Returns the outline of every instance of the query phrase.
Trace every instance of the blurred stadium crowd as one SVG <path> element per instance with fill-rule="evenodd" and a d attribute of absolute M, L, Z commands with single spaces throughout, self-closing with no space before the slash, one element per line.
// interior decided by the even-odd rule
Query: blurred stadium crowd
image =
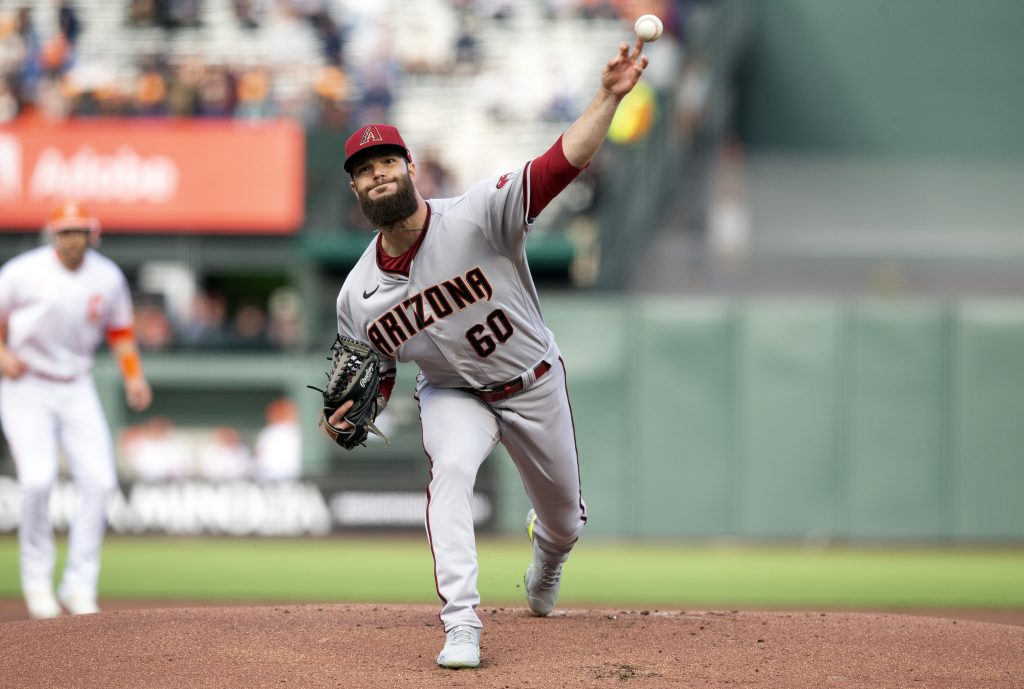
<path fill-rule="evenodd" d="M 666 91 L 676 86 L 687 20 L 702 0 L 537 0 L 522 4 L 507 0 L 426 0 L 369 4 L 348 0 L 78 0 L 26 0 L 0 10 L 0 123 L 62 121 L 85 118 L 295 120 L 306 128 L 346 133 L 363 121 L 395 121 L 412 140 L 431 142 L 416 149 L 418 185 L 427 199 L 451 195 L 476 178 L 480 157 L 458 140 L 445 138 L 445 129 L 472 131 L 475 116 L 495 125 L 536 124 L 528 139 L 495 134 L 489 164 L 502 166 L 503 145 L 512 161 L 541 152 L 586 105 L 578 94 L 589 92 L 589 85 L 576 84 L 568 65 L 558 64 L 551 79 L 537 79 L 565 54 L 550 44 L 561 26 L 580 65 L 576 72 L 590 78 L 614 41 L 631 35 L 632 18 L 649 11 L 665 19 L 666 35 L 649 49 L 662 51 L 650 78 L 654 88 Z M 296 290 L 286 287 L 257 295 L 226 294 L 194 275 L 190 289 L 176 290 L 165 280 L 148 280 L 144 269 L 133 277 L 139 345 L 148 350 L 229 349 L 301 351 L 309 338 Z M 602 166 L 597 162 L 557 201 L 583 213 L 592 205 Z M 523 84 L 512 84 L 506 58 L 514 46 L 517 60 L 532 61 Z M 348 204 L 344 218 L 348 229 L 367 229 L 356 205 Z M 699 108 L 703 89 L 697 85 L 679 92 L 680 102 Z M 545 56 L 522 42 L 527 32 L 552 48 Z M 619 128 L 613 135 L 629 139 L 633 132 Z M 556 217 L 559 206 L 554 203 L 546 220 Z M 530 12 L 533 22 L 515 21 Z"/>
<path fill-rule="evenodd" d="M 264 411 L 265 422 L 251 439 L 235 427 L 227 425 L 198 429 L 179 426 L 169 416 L 155 415 L 136 425 L 125 427 L 119 438 L 119 475 L 143 482 L 157 482 L 196 479 L 217 483 L 242 480 L 275 481 L 297 480 L 302 476 L 302 441 L 297 408 L 294 402 L 286 398 L 277 398 L 267 404 Z"/>
<path fill-rule="evenodd" d="M 481 69 L 480 26 L 499 26 L 517 10 L 512 0 L 456 0 L 410 3 L 404 8 L 336 0 L 134 0 L 105 4 L 88 0 L 34 1 L 0 12 L 0 123 L 27 116 L 55 120 L 78 117 L 156 117 L 260 119 L 282 117 L 343 129 L 352 121 L 387 120 L 397 82 L 405 74 L 475 74 Z M 695 1 L 585 0 L 543 0 L 543 11 L 549 19 L 628 20 L 649 10 L 666 18 L 667 41 L 680 38 L 687 7 Z M 557 93 L 550 95 L 550 115 L 572 119 L 575 115 Z"/>

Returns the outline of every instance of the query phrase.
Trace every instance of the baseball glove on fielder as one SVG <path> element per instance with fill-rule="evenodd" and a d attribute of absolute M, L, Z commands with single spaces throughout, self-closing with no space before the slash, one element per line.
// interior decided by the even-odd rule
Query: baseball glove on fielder
<path fill-rule="evenodd" d="M 338 335 L 332 347 L 331 365 L 327 373 L 327 382 L 324 389 L 306 386 L 321 393 L 323 398 L 323 415 L 319 423 L 337 444 L 349 450 L 358 445 L 364 445 L 370 431 L 389 443 L 385 435 L 372 423 L 386 401 L 380 394 L 380 379 L 379 356 L 368 344 Z M 333 412 L 350 399 L 354 402 L 344 418 L 352 427 L 344 430 L 332 426 L 328 420 Z"/>

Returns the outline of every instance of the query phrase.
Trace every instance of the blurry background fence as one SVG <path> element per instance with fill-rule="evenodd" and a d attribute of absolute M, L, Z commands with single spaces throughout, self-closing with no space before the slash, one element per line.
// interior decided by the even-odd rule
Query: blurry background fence
<path fill-rule="evenodd" d="M 752 301 L 558 297 L 546 299 L 545 315 L 558 336 L 567 364 L 586 498 L 593 508 L 588 533 L 617 536 L 852 541 L 1006 542 L 1024 539 L 1024 504 L 1019 498 L 1024 475 L 1024 306 L 1015 302 L 772 300 Z M 403 370 L 395 402 L 398 417 L 391 447 L 377 443 L 357 453 L 344 453 L 321 439 L 314 428 L 318 396 L 303 387 L 323 374 L 322 357 L 246 356 L 148 359 L 160 413 L 189 422 L 245 423 L 259 417 L 263 404 L 284 393 L 301 400 L 309 476 L 343 476 L 350 488 L 419 490 L 427 471 L 411 396 L 413 369 Z M 516 531 L 528 506 L 513 465 L 499 450 L 484 468 L 481 485 L 495 500 L 497 512 L 490 528 Z M 112 366 L 104 362 L 98 372 L 110 409 L 121 409 L 119 383 Z"/>
<path fill-rule="evenodd" d="M 568 365 L 586 492 L 596 510 L 588 529 L 601 533 L 707 537 L 966 540 L 1022 538 L 1024 515 L 1017 497 L 1024 482 L 1021 429 L 1024 418 L 1024 310 L 1016 303 L 968 304 L 760 300 L 752 302 L 630 300 L 547 303 L 546 313 L 557 329 Z"/>

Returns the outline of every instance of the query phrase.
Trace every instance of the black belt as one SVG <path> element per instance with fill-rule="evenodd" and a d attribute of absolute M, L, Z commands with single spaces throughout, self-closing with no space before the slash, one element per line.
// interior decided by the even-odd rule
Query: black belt
<path fill-rule="evenodd" d="M 509 398 L 521 391 L 524 387 L 525 383 L 522 376 L 502 384 L 483 389 L 464 388 L 484 401 L 490 403 L 498 402 Z M 536 381 L 543 376 L 550 370 L 551 366 L 547 361 L 542 361 L 532 370 Z"/>

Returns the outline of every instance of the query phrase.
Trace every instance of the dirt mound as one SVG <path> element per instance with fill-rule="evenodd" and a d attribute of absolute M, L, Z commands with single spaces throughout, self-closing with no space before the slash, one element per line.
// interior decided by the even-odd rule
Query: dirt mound
<path fill-rule="evenodd" d="M 434 664 L 444 638 L 434 606 L 327 604 L 140 609 L 107 611 L 94 615 L 0 624 L 0 684 L 7 689 L 82 689 L 216 687 L 220 689 L 354 687 L 678 687 L 721 687 L 724 683 L 774 687 L 927 687 L 931 689 L 1019 687 L 1024 673 L 1024 627 L 930 617 L 861 613 L 567 610 L 543 619 L 531 616 L 522 608 L 483 608 L 482 667 L 477 670 L 445 671 Z"/>

